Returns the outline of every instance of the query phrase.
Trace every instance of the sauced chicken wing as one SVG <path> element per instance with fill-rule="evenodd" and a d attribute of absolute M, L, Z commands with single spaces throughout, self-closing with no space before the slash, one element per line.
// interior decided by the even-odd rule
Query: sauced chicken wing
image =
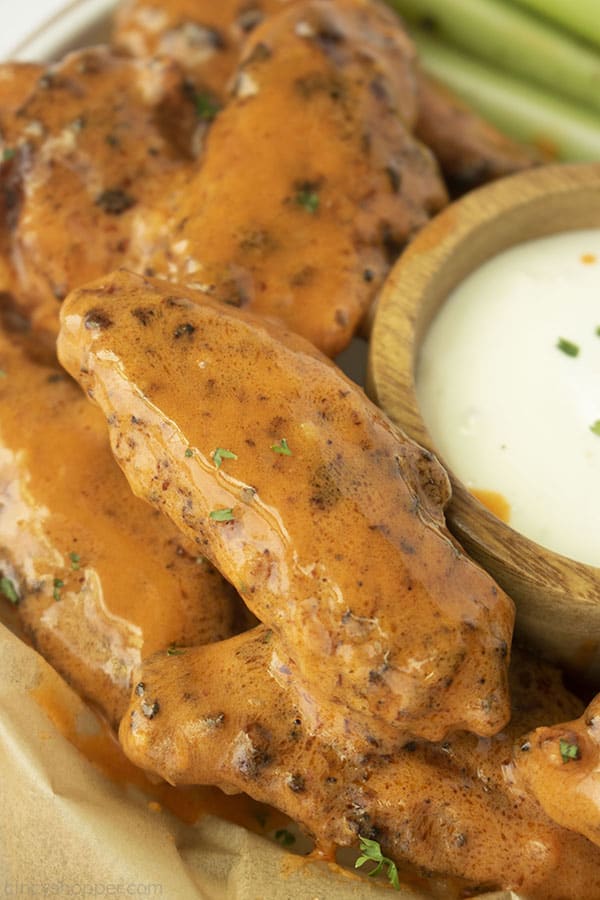
<path fill-rule="evenodd" d="M 0 226 L 7 244 L 7 254 L 13 269 L 14 292 L 39 328 L 57 332 L 59 303 L 71 288 L 106 272 L 128 259 L 132 233 L 141 249 L 163 225 L 174 178 L 191 158 L 197 118 L 193 97 L 184 88 L 184 79 L 175 61 L 134 61 L 115 58 L 107 50 L 99 48 L 75 52 L 47 70 L 4 125 L 0 152 L 11 159 L 0 171 L 4 204 Z"/>
<path fill-rule="evenodd" d="M 132 495 L 109 450 L 103 418 L 61 370 L 33 363 L 8 334 L 0 333 L 0 568 L 3 595 L 17 604 L 19 616 L 34 645 L 79 691 L 117 724 L 129 697 L 132 670 L 147 655 L 173 644 L 219 640 L 234 633 L 239 604 L 231 588 L 169 524 Z"/>
<path fill-rule="evenodd" d="M 210 0 L 130 0 L 119 6 L 116 15 L 114 39 L 118 46 L 136 56 L 149 56 L 156 53 L 171 55 L 178 60 L 201 90 L 206 89 L 223 97 L 237 61 L 237 53 L 244 36 L 269 16 L 298 0 L 228 0 L 217 4 Z M 537 160 L 534 151 L 516 143 L 496 130 L 445 87 L 418 72 L 419 92 L 419 114 L 415 128 L 415 135 L 433 151 L 453 191 L 462 192 L 486 181 L 530 167 Z"/>
<path fill-rule="evenodd" d="M 548 815 L 562 826 L 585 835 L 596 844 L 600 844 L 600 696 L 598 694 L 579 718 L 549 727 L 540 727 L 519 741 L 515 749 L 515 758 L 517 779 L 532 793 Z M 547 717 L 545 721 L 556 721 L 557 717 Z"/>
<path fill-rule="evenodd" d="M 297 2 L 253 31 L 245 47 L 244 59 L 238 71 L 234 96 L 215 121 L 207 138 L 202 166 L 184 195 L 171 232 L 175 236 L 163 258 L 157 256 L 151 267 L 175 281 L 192 284 L 219 300 L 279 319 L 332 356 L 348 343 L 403 245 L 447 200 L 433 155 L 410 134 L 416 115 L 416 91 L 413 74 L 414 50 L 391 14 L 363 0 Z"/>
<path fill-rule="evenodd" d="M 9 261 L 9 230 L 14 221 L 15 211 L 18 205 L 19 195 L 18 181 L 15 177 L 15 167 L 13 161 L 16 151 L 6 143 L 6 136 L 11 127 L 15 113 L 25 100 L 44 71 L 43 67 L 35 64 L 17 63 L 0 64 L 0 284 L 0 292 L 10 291 L 13 287 L 13 276 Z"/>
<path fill-rule="evenodd" d="M 228 791 L 244 791 L 283 810 L 314 836 L 321 850 L 358 843 L 358 835 L 379 841 L 385 854 L 397 860 L 408 860 L 426 870 L 466 879 L 465 888 L 482 890 L 508 888 L 542 900 L 570 900 L 600 895 L 600 851 L 583 838 L 557 826 L 545 816 L 539 805 L 505 777 L 514 737 L 549 714 L 576 714 L 581 706 L 563 690 L 557 671 L 518 657 L 512 667 L 513 721 L 502 733 L 486 741 L 464 733 L 453 734 L 441 745 L 412 740 L 383 755 L 375 742 L 362 757 L 350 760 L 332 746 L 328 733 L 314 734 L 295 695 L 284 678 L 264 678 L 273 658 L 270 633 L 263 627 L 219 645 L 188 650 L 175 660 L 162 654 L 146 662 L 120 730 L 121 741 L 132 761 L 175 784 L 199 783 L 218 784 Z"/>
<path fill-rule="evenodd" d="M 505 672 L 513 619 L 513 604 L 483 571 L 465 557 L 444 526 L 443 507 L 449 496 L 448 478 L 434 458 L 399 433 L 357 387 L 301 338 L 189 291 L 121 271 L 70 296 L 63 311 L 59 350 L 62 362 L 103 409 L 109 425 L 113 450 L 135 493 L 166 512 L 236 586 L 253 612 L 274 631 L 271 667 L 278 678 L 291 674 L 305 712 L 348 741 L 397 740 L 400 732 L 438 739 L 457 726 L 488 736 L 503 726 L 508 714 Z"/>
<path fill-rule="evenodd" d="M 414 132 L 433 152 L 444 174 L 452 195 L 459 195 L 484 183 L 518 172 L 540 162 L 539 156 L 534 149 L 517 143 L 500 132 L 496 128 L 474 113 L 472 109 L 437 80 L 420 73 L 418 79 L 419 90 L 418 101 L 418 117 Z"/>

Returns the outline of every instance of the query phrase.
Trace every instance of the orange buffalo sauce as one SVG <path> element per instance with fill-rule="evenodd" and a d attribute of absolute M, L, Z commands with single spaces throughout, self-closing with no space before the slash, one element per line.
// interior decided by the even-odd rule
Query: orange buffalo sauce
<path fill-rule="evenodd" d="M 511 510 L 510 505 L 504 496 L 497 492 L 480 489 L 470 489 L 470 493 L 477 499 L 491 512 L 499 519 L 505 523 L 509 523 Z"/>

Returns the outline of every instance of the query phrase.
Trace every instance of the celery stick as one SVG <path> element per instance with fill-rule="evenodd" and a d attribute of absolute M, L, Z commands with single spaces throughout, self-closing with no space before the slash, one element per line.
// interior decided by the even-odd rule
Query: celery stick
<path fill-rule="evenodd" d="M 557 23 L 573 33 L 578 35 L 600 47 L 600 9 L 597 0 L 515 0 L 520 4 Z"/>
<path fill-rule="evenodd" d="M 415 29 L 412 33 L 418 48 L 424 69 L 454 90 L 500 129 L 515 138 L 554 150 L 558 159 L 574 161 L 600 161 L 600 118 L 594 114 L 551 95 L 541 89 L 527 84 L 465 56 L 449 46 Z"/>
<path fill-rule="evenodd" d="M 410 22 L 420 25 L 426 21 L 437 36 L 501 69 L 506 70 L 558 93 L 600 112 L 600 55 L 551 25 L 503 0 L 393 0 L 386 1 Z M 568 8 L 578 5 L 575 0 Z"/>

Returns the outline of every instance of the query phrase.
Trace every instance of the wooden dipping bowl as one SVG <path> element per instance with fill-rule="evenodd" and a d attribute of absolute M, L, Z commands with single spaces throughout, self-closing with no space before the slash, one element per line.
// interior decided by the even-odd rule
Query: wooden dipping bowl
<path fill-rule="evenodd" d="M 488 259 L 516 243 L 569 230 L 600 227 L 600 163 L 545 166 L 501 180 L 473 192 L 447 208 L 419 233 L 394 267 L 380 297 L 371 334 L 367 390 L 372 399 L 414 440 L 436 453 L 444 463 L 420 415 L 415 388 L 415 374 L 419 350 L 428 327 L 452 290 L 469 274 Z M 600 681 L 600 570 L 545 549 L 498 519 L 477 500 L 448 467 L 454 494 L 446 511 L 449 528 L 470 555 L 489 571 L 515 602 L 517 609 L 517 639 L 567 670 L 597 685 Z"/>

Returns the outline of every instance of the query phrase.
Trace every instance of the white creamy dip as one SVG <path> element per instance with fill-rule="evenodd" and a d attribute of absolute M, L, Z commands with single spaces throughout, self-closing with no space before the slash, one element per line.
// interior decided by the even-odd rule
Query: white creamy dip
<path fill-rule="evenodd" d="M 423 417 L 443 460 L 470 490 L 497 494 L 507 502 L 506 519 L 513 528 L 550 549 L 588 564 L 600 566 L 600 229 L 564 233 L 520 244 L 492 258 L 469 276 L 453 291 L 434 321 L 422 346 L 417 373 L 417 395 Z"/>

